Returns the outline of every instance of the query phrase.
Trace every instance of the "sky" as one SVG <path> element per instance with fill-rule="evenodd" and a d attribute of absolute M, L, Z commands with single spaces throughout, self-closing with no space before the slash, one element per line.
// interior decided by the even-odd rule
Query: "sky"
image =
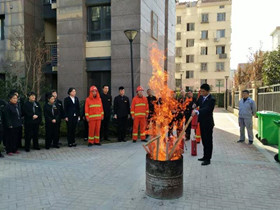
<path fill-rule="evenodd" d="M 231 43 L 232 41 L 231 50 L 231 69 L 236 69 L 239 62 L 240 63 L 244 63 L 248 61 L 248 57 L 250 54 L 250 50 L 255 51 L 261 48 L 266 51 L 271 51 L 272 47 L 272 38 L 270 35 L 277 26 L 280 26 L 280 0 L 232 0 L 232 34 Z M 180 0 L 180 2 L 184 2 L 187 0 Z"/>

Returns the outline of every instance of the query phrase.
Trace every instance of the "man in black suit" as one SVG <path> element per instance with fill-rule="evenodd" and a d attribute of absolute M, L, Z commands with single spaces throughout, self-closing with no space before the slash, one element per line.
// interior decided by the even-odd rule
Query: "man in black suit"
<path fill-rule="evenodd" d="M 201 95 L 197 102 L 197 106 L 199 107 L 199 111 L 195 110 L 192 112 L 192 116 L 197 115 L 199 116 L 198 121 L 200 122 L 201 136 L 204 149 L 204 154 L 202 158 L 198 159 L 199 161 L 203 161 L 201 165 L 209 165 L 211 162 L 213 147 L 213 130 L 214 126 L 213 111 L 215 107 L 215 100 L 210 93 L 210 87 L 208 84 L 204 84 L 200 87 L 201 91 Z"/>
<path fill-rule="evenodd" d="M 80 107 L 79 100 L 76 96 L 76 92 L 75 88 L 69 88 L 68 93 L 69 96 L 64 99 L 64 105 L 65 119 L 67 123 L 67 134 L 68 146 L 71 147 L 76 147 L 75 138 L 76 128 L 77 124 L 80 119 Z"/>
<path fill-rule="evenodd" d="M 109 93 L 109 86 L 104 84 L 102 93 L 100 95 L 102 102 L 104 113 L 104 118 L 102 122 L 101 123 L 101 139 L 105 139 L 104 140 L 110 141 L 108 138 L 109 129 L 109 125 L 111 116 L 112 98 L 112 97 Z"/>
<path fill-rule="evenodd" d="M 124 87 L 120 86 L 122 87 L 119 87 L 119 92 L 120 94 L 114 98 L 114 118 L 117 119 L 118 127 L 118 141 L 121 142 L 121 141 L 125 142 L 127 140 L 125 140 L 127 129 L 127 122 L 129 117 L 130 111 L 130 107 L 129 98 L 123 94 L 125 94 L 125 92 Z"/>
<path fill-rule="evenodd" d="M 65 119 L 65 115 L 62 100 L 61 102 L 58 98 L 58 95 L 56 90 L 52 90 L 51 93 L 54 97 L 55 98 L 55 102 L 54 102 L 56 107 L 59 109 L 60 119 Z M 61 120 L 57 122 L 58 134 L 60 134 Z M 59 141 L 59 135 L 58 137 L 58 145 L 62 145 L 61 144 Z"/>

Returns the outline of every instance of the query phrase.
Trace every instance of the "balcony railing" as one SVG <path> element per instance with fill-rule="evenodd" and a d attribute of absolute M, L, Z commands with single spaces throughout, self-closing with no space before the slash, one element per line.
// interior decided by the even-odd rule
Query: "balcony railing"
<path fill-rule="evenodd" d="M 44 0 L 43 3 L 45 4 L 49 4 L 56 3 L 56 0 Z"/>
<path fill-rule="evenodd" d="M 49 66 L 53 69 L 55 69 L 52 67 L 56 67 L 57 65 L 57 43 L 55 42 L 47 42 L 49 43 L 45 43 L 45 45 L 47 50 L 46 59 L 46 65 Z"/>
<path fill-rule="evenodd" d="M 219 58 L 222 59 L 226 59 L 227 58 L 227 54 L 219 54 Z"/>

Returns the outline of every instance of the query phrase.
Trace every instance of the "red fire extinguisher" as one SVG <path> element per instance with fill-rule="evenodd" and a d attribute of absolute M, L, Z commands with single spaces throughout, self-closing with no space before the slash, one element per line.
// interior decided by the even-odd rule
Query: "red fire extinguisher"
<path fill-rule="evenodd" d="M 191 127 L 191 136 L 190 134 L 191 142 L 191 155 L 193 156 L 197 156 L 197 147 L 196 134 L 195 130 L 197 129 L 198 123 L 198 116 L 196 115 L 194 116 L 193 117 Z"/>

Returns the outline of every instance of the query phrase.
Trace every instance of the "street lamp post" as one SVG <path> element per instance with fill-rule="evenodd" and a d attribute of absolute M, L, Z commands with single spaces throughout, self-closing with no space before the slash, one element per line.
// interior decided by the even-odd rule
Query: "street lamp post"
<path fill-rule="evenodd" d="M 130 30 L 125 30 L 124 32 L 130 43 L 131 65 L 131 77 L 132 93 L 132 99 L 134 96 L 134 81 L 133 66 L 133 44 L 132 46 L 133 41 L 137 35 L 138 33 L 138 31 L 134 29 L 128 29 Z"/>
<path fill-rule="evenodd" d="M 227 108 L 228 104 L 227 106 L 228 99 L 227 95 L 229 94 L 227 94 L 228 90 L 227 87 L 227 83 L 229 76 L 225 76 L 226 83 L 226 87 L 225 98 L 226 96 L 225 104 L 225 108 L 227 111 Z"/>
<path fill-rule="evenodd" d="M 181 87 L 180 87 L 182 91 L 183 85 L 182 83 L 183 83 L 182 79 L 183 73 L 183 71 L 180 71 L 180 77 L 181 83 Z"/>

